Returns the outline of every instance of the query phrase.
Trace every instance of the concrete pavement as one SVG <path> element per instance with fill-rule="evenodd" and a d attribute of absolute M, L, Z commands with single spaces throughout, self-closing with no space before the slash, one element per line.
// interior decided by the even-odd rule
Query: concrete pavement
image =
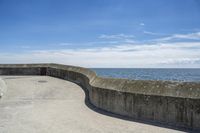
<path fill-rule="evenodd" d="M 85 97 L 84 91 L 77 85 L 71 82 L 51 77 L 45 76 L 0 76 L 5 82 L 7 86 L 7 91 L 4 95 L 0 101 L 0 133 L 150 133 L 148 132 L 157 133 L 163 133 L 182 132 L 175 130 L 151 125 L 147 124 L 124 120 L 116 118 L 101 114 L 92 110 L 86 106 L 84 101 Z"/>

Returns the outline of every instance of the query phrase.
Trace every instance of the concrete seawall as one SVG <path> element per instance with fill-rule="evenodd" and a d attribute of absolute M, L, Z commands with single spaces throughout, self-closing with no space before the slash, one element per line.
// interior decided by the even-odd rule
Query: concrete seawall
<path fill-rule="evenodd" d="M 145 120 L 158 122 L 163 123 L 167 125 L 172 125 L 176 127 L 182 127 L 196 130 L 200 130 L 200 83 L 186 82 L 153 81 L 135 80 L 118 79 L 97 77 L 95 73 L 89 69 L 79 67 L 63 65 L 53 64 L 26 64 L 16 65 L 0 65 L 0 75 L 46 75 L 55 77 L 63 79 L 74 82 L 78 84 L 87 89 L 88 94 L 90 102 L 95 106 L 101 109 L 117 114 L 129 117 L 135 119 Z"/>

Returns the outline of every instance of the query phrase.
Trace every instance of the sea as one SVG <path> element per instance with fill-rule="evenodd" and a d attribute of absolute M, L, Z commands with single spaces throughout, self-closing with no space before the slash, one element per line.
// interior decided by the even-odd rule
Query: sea
<path fill-rule="evenodd" d="M 172 81 L 191 82 L 200 82 L 200 68 L 160 68 L 90 68 L 93 70 L 97 73 L 98 76 L 105 77 L 120 78 L 136 80 L 156 80 L 168 81 Z"/>

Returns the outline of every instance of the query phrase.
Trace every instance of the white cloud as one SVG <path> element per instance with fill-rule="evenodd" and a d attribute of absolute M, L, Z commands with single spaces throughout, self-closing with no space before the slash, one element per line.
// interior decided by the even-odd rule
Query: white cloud
<path fill-rule="evenodd" d="M 174 64 L 176 64 L 175 67 L 200 67 L 200 42 L 192 42 L 188 43 L 161 43 L 150 45 L 146 44 L 140 45 L 142 44 L 136 44 L 132 45 L 130 44 L 105 47 L 100 48 L 80 49 L 48 50 L 28 51 L 30 52 L 20 54 L 4 53 L 0 53 L 0 59 L 1 63 L 36 63 L 40 62 L 43 63 L 49 62 L 75 65 L 87 67 L 174 67 Z"/>
<path fill-rule="evenodd" d="M 176 39 L 183 39 L 196 40 L 200 40 L 200 32 L 195 32 L 197 33 L 182 34 L 176 34 L 169 36 L 157 39 L 155 40 L 158 41 L 168 41 Z"/>
<path fill-rule="evenodd" d="M 144 34 L 151 35 L 161 35 L 161 34 L 149 31 L 143 31 Z"/>
<path fill-rule="evenodd" d="M 106 39 L 102 41 L 83 43 L 85 45 L 91 45 L 94 47 L 88 48 L 74 48 L 51 50 L 37 50 L 31 51 L 27 49 L 25 53 L 0 53 L 0 63 L 46 63 L 48 62 L 65 64 L 82 66 L 87 67 L 196 67 L 200 68 L 200 32 L 195 33 L 185 34 L 175 34 L 167 37 L 161 38 L 151 41 L 147 43 L 137 43 L 137 41 L 133 40 L 134 36 L 132 35 L 121 34 L 111 35 L 102 35 L 98 38 Z M 103 47 L 95 47 L 94 48 L 95 44 L 111 44 L 109 45 Z M 58 45 L 65 46 L 72 45 L 70 43 L 61 43 Z M 172 39 L 180 39 L 180 42 L 169 42 L 174 40 Z M 184 42 L 184 39 L 192 39 L 192 41 Z M 153 33 L 149 32 L 146 34 L 155 34 Z"/>
<path fill-rule="evenodd" d="M 126 39 L 125 38 L 124 43 L 132 43 L 130 44 L 136 43 L 136 41 L 132 39 Z"/>
<path fill-rule="evenodd" d="M 98 37 L 101 39 L 123 39 L 134 38 L 134 36 L 132 35 L 119 34 L 107 35 L 103 34 Z"/>
<path fill-rule="evenodd" d="M 145 24 L 144 23 L 140 23 L 140 26 L 144 26 Z"/>
<path fill-rule="evenodd" d="M 60 46 L 65 46 L 74 45 L 72 43 L 59 43 Z"/>

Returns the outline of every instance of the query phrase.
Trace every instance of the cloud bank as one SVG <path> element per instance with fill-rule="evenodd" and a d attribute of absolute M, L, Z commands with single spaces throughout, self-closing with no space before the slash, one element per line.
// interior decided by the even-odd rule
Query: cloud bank
<path fill-rule="evenodd" d="M 169 43 L 163 42 L 165 43 L 145 44 L 123 44 L 105 47 L 96 47 L 81 49 L 73 49 L 51 50 L 38 50 L 28 51 L 24 53 L 19 54 L 9 53 L 0 53 L 0 59 L 1 63 L 58 63 L 88 67 L 109 67 L 114 68 L 112 67 L 125 68 L 133 68 L 160 67 L 195 67 L 200 68 L 200 42 L 179 42 Z"/>

